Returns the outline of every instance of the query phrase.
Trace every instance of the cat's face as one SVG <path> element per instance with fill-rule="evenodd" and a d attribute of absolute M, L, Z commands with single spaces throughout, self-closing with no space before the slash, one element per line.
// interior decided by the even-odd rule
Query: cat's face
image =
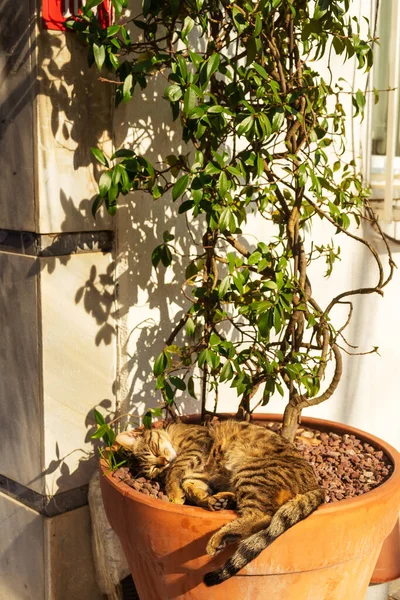
<path fill-rule="evenodd" d="M 133 454 L 138 464 L 140 474 L 150 479 L 154 479 L 169 467 L 176 457 L 176 452 L 172 446 L 168 433 L 163 430 L 150 429 L 141 432 L 131 431 L 123 432 L 117 435 L 116 442 L 118 443 Z"/>

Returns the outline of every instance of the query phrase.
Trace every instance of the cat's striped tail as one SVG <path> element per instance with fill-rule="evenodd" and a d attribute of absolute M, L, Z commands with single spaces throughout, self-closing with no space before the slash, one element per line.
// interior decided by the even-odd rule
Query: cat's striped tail
<path fill-rule="evenodd" d="M 321 489 L 316 489 L 303 494 L 299 494 L 280 507 L 274 515 L 267 529 L 260 531 L 241 541 L 236 551 L 223 567 L 217 570 L 207 573 L 204 577 L 204 582 L 207 586 L 211 586 L 219 584 L 236 574 L 250 562 L 256 558 L 259 554 L 288 529 L 307 517 L 323 503 L 324 499 L 324 494 Z"/>

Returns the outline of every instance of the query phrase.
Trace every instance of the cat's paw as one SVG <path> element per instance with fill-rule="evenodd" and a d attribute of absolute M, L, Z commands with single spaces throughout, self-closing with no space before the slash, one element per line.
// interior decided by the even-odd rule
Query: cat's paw
<path fill-rule="evenodd" d="M 185 496 L 180 494 L 167 494 L 168 496 L 169 501 L 176 504 L 183 505 L 185 502 Z"/>
<path fill-rule="evenodd" d="M 219 543 L 220 539 L 217 531 L 217 533 L 212 536 L 208 542 L 206 549 L 206 551 L 209 556 L 213 556 L 219 552 Z"/>
<path fill-rule="evenodd" d="M 209 510 L 216 511 L 222 510 L 233 507 L 235 503 L 235 494 L 231 492 L 220 492 L 208 497 L 208 506 Z"/>
<path fill-rule="evenodd" d="M 238 542 L 240 540 L 240 536 L 235 534 L 226 533 L 222 533 L 218 530 L 210 539 L 207 545 L 206 549 L 207 555 L 213 556 L 217 554 L 223 550 L 227 545 Z"/>

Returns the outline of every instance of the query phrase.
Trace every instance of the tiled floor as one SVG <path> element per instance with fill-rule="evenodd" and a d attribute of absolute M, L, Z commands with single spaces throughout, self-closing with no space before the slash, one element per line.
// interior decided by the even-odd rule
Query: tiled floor
<path fill-rule="evenodd" d="M 363 600 L 400 600 L 400 579 L 388 584 L 374 585 L 369 587 L 367 594 Z"/>
<path fill-rule="evenodd" d="M 400 579 L 399 579 L 389 584 L 389 600 L 400 600 Z"/>
<path fill-rule="evenodd" d="M 367 594 L 364 600 L 400 600 L 400 580 L 395 581 L 387 584 L 369 586 Z"/>

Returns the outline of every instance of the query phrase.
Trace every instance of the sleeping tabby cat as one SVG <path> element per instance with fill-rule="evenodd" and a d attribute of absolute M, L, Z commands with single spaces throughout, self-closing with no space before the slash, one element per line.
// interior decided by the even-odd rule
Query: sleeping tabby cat
<path fill-rule="evenodd" d="M 210 539 L 207 546 L 207 553 L 212 556 L 222 550 L 227 544 L 240 542 L 237 550 L 222 568 L 205 574 L 204 583 L 209 586 L 219 584 L 236 574 L 288 529 L 312 513 L 324 500 L 324 494 L 319 487 L 311 465 L 298 453 L 294 446 L 266 428 L 253 424 L 234 421 L 223 421 L 210 426 L 213 444 L 206 467 L 210 472 L 217 473 L 228 478 L 235 496 L 239 516 L 218 530 Z"/>
<path fill-rule="evenodd" d="M 141 432 L 131 431 L 120 433 L 116 438 L 116 442 L 132 453 L 132 458 L 138 471 L 142 475 L 150 479 L 160 478 L 165 479 L 165 491 L 170 500 L 175 503 L 182 504 L 187 500 L 195 505 L 212 510 L 221 510 L 233 502 L 234 494 L 229 491 L 226 485 L 226 481 L 219 476 L 212 477 L 205 471 L 205 464 L 210 452 L 212 443 L 208 428 L 198 425 L 189 425 L 181 423 L 173 423 L 167 425 L 165 429 L 147 429 Z"/>
<path fill-rule="evenodd" d="M 209 586 L 219 584 L 237 573 L 288 529 L 312 513 L 323 501 L 324 495 L 317 482 L 311 466 L 290 443 L 266 428 L 253 424 L 228 420 L 216 423 L 207 427 L 177 423 L 167 425 L 166 429 L 153 429 L 140 432 L 125 432 L 118 435 L 116 441 L 131 452 L 141 474 L 151 479 L 165 477 L 167 494 L 171 501 L 182 504 L 187 500 L 199 506 L 213 510 L 224 508 L 235 499 L 239 516 L 218 530 L 210 539 L 207 546 L 207 553 L 212 556 L 222 550 L 227 544 L 240 542 L 237 550 L 222 568 L 205 575 L 204 582 Z"/>

